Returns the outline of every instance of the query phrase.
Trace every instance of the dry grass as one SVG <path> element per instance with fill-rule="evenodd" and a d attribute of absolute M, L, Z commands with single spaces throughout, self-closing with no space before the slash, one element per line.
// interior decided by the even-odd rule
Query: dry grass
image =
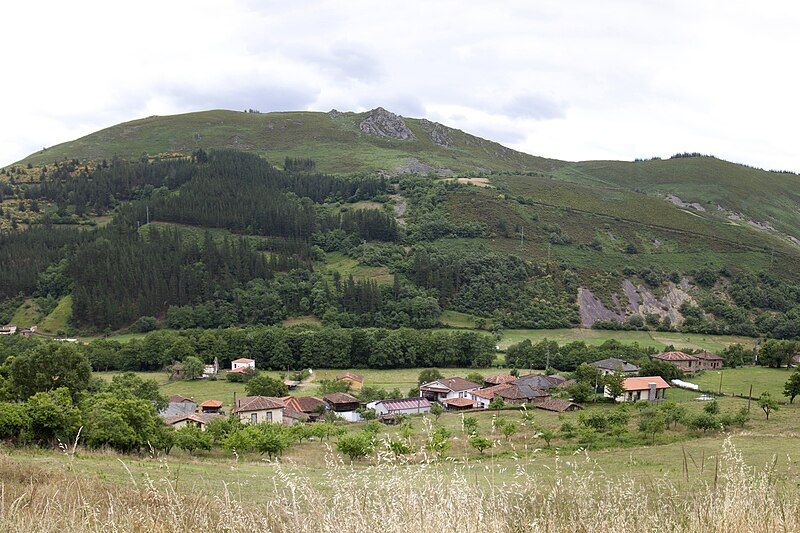
<path fill-rule="evenodd" d="M 328 465 L 325 484 L 308 483 L 301 475 L 280 471 L 272 487 L 256 500 L 240 500 L 223 485 L 214 494 L 180 493 L 172 482 L 173 474 L 166 469 L 163 478 L 136 480 L 132 474 L 128 484 L 114 485 L 76 475 L 69 467 L 56 471 L 21 465 L 8 455 L 0 456 L 0 530 L 12 532 L 115 531 L 169 532 L 202 531 L 385 532 L 474 530 L 497 532 L 538 531 L 545 532 L 632 531 L 711 532 L 718 533 L 800 531 L 800 495 L 770 467 L 758 470 L 748 467 L 729 442 L 717 465 L 718 471 L 712 482 L 695 481 L 692 492 L 681 491 L 667 479 L 655 479 L 645 485 L 629 480 L 610 481 L 597 471 L 560 466 L 563 470 L 554 483 L 543 483 L 517 469 L 497 469 L 490 465 L 452 468 L 437 462 L 400 466 L 386 458 L 373 465 L 374 475 L 367 476 L 337 461 Z"/>

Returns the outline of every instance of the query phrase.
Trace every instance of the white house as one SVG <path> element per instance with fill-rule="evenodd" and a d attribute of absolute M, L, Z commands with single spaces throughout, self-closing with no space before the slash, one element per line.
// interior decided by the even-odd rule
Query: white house
<path fill-rule="evenodd" d="M 666 390 L 671 387 L 661 376 L 649 376 L 647 377 L 630 377 L 623 380 L 623 385 L 624 393 L 615 399 L 618 402 L 629 402 L 644 401 L 655 402 L 662 401 L 666 396 Z M 606 385 L 604 392 L 604 397 L 612 397 Z"/>
<path fill-rule="evenodd" d="M 481 388 L 481 384 L 474 383 L 466 380 L 460 377 L 455 377 L 451 378 L 444 378 L 420 385 L 420 396 L 430 401 L 434 401 L 441 402 L 445 400 L 457 398 L 466 398 L 470 399 L 470 392 L 477 390 Z"/>
<path fill-rule="evenodd" d="M 13 324 L 9 324 L 4 326 L 0 326 L 0 335 L 13 335 L 15 334 L 17 330 L 17 326 Z"/>
<path fill-rule="evenodd" d="M 375 410 L 377 416 L 396 415 L 411 415 L 415 414 L 426 413 L 430 411 L 431 405 L 427 399 L 422 397 L 413 397 L 411 398 L 397 399 L 379 400 L 368 403 L 367 408 Z"/>
<path fill-rule="evenodd" d="M 255 370 L 255 360 L 248 358 L 239 358 L 231 361 L 231 371 L 236 372 L 243 372 L 248 369 Z"/>

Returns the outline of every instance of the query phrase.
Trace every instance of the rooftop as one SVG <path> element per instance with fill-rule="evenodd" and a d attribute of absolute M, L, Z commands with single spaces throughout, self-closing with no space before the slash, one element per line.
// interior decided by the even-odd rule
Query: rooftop
<path fill-rule="evenodd" d="M 649 376 L 647 377 L 631 377 L 623 380 L 623 387 L 625 391 L 635 391 L 648 390 L 651 383 L 655 383 L 657 389 L 670 388 L 670 385 L 660 376 Z"/>
<path fill-rule="evenodd" d="M 323 396 L 323 400 L 329 403 L 337 404 L 360 403 L 359 399 L 349 394 L 340 392 L 335 392 L 330 394 Z"/>
<path fill-rule="evenodd" d="M 556 398 L 548 398 L 536 404 L 536 407 L 545 410 L 559 412 L 564 412 L 573 409 L 583 409 L 579 404 L 565 400 Z"/>
<path fill-rule="evenodd" d="M 653 355 L 652 358 L 661 360 L 666 361 L 694 361 L 698 359 L 697 357 L 678 351 L 672 351 Z"/>
<path fill-rule="evenodd" d="M 638 366 L 617 358 L 609 358 L 589 363 L 594 367 L 602 369 L 623 372 L 638 372 L 640 368 Z"/>
<path fill-rule="evenodd" d="M 449 399 L 445 399 L 442 403 L 453 406 L 457 407 L 461 407 L 474 406 L 474 401 L 468 398 L 451 398 Z"/>
<path fill-rule="evenodd" d="M 263 396 L 249 396 L 237 400 L 237 406 L 231 411 L 234 413 L 267 410 L 282 409 L 285 407 L 280 398 L 267 397 Z"/>
<path fill-rule="evenodd" d="M 420 388 L 440 389 L 443 388 L 452 391 L 457 392 L 472 389 L 476 389 L 480 388 L 480 384 L 472 382 L 460 377 L 452 377 L 450 378 L 443 378 L 429 383 L 423 384 Z"/>

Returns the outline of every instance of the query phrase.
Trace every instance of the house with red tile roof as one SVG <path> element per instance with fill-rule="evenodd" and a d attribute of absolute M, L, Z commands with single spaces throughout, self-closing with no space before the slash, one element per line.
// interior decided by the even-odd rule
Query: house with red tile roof
<path fill-rule="evenodd" d="M 667 390 L 671 386 L 660 376 L 648 376 L 646 377 L 631 377 L 623 379 L 623 394 L 614 399 L 618 402 L 631 402 L 642 401 L 657 402 L 665 399 Z M 607 397 L 612 397 L 607 386 L 603 394 Z"/>

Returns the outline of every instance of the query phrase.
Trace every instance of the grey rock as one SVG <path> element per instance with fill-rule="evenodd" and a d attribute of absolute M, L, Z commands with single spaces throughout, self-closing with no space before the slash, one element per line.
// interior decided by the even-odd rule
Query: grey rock
<path fill-rule="evenodd" d="M 434 144 L 445 147 L 451 147 L 453 143 L 445 127 L 441 124 L 424 119 L 419 122 Z"/>
<path fill-rule="evenodd" d="M 405 123 L 402 117 L 386 110 L 383 108 L 379 107 L 368 112 L 359 125 L 359 129 L 366 134 L 375 136 L 392 138 L 402 140 L 407 140 L 415 138 L 413 133 Z"/>

